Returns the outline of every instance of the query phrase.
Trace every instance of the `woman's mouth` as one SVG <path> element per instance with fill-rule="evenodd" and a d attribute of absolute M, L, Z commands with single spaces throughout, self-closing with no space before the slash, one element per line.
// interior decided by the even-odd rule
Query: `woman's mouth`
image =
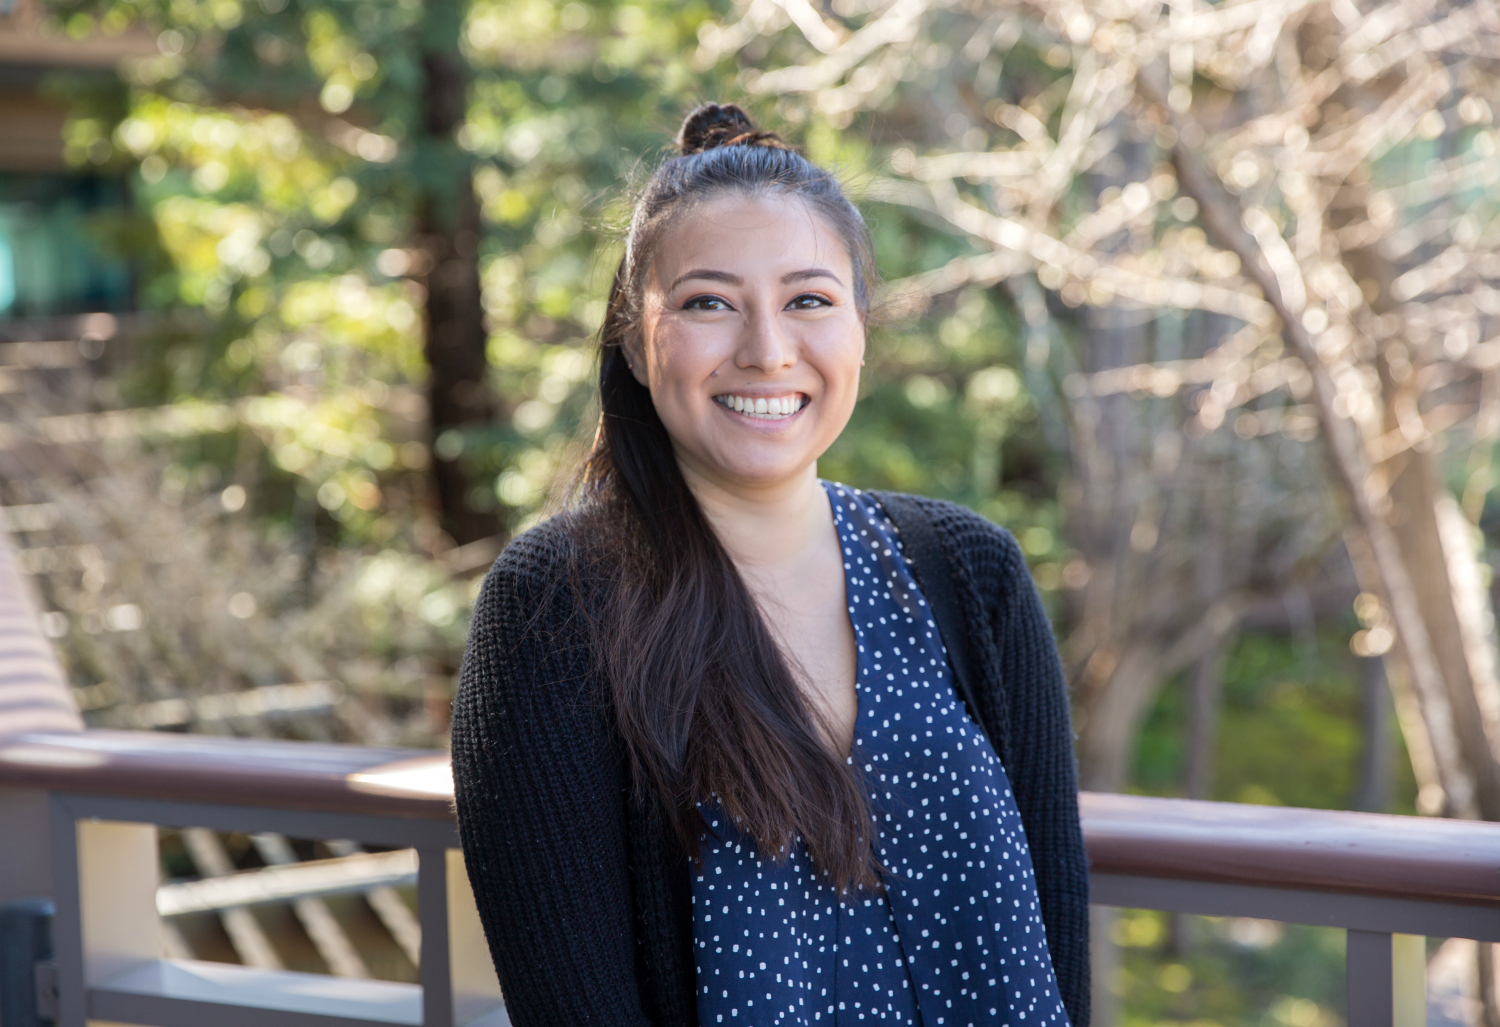
<path fill-rule="evenodd" d="M 766 420 L 779 420 L 792 416 L 802 409 L 809 401 L 807 396 L 799 393 L 790 393 L 785 395 L 769 397 L 763 396 L 744 396 L 729 394 L 715 396 L 714 400 L 721 405 L 733 411 L 749 417 Z"/>

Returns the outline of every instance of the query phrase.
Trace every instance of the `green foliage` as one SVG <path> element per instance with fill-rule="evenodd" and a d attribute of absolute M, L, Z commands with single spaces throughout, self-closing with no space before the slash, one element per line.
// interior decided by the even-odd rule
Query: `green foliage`
<path fill-rule="evenodd" d="M 1212 798 L 1216 800 L 1330 809 L 1350 809 L 1355 800 L 1363 745 L 1361 688 L 1355 661 L 1346 644 L 1353 627 L 1335 624 L 1303 639 L 1251 633 L 1241 637 L 1223 667 L 1224 699 L 1218 734 Z M 1143 729 L 1137 748 L 1133 786 L 1146 794 L 1180 795 L 1189 704 L 1184 677 L 1164 688 Z M 1392 716 L 1391 808 L 1387 812 L 1411 814 L 1415 808 L 1415 785 L 1400 737 Z"/>
<path fill-rule="evenodd" d="M 709 4 L 473 0 L 468 5 L 381 0 L 351 6 L 319 0 L 56 0 L 74 30 L 145 23 L 158 35 L 158 54 L 127 65 L 123 89 L 73 82 L 67 155 L 80 168 L 127 177 L 137 214 L 111 227 L 116 246 L 132 255 L 145 306 L 167 313 L 114 383 L 131 406 L 168 405 L 178 430 L 153 442 L 165 519 L 187 493 L 241 489 L 245 523 L 257 527 L 269 566 L 302 568 L 291 577 L 258 579 L 249 560 L 239 588 L 262 598 L 255 617 L 296 617 L 298 601 L 319 609 L 332 664 L 326 675 L 403 701 L 414 680 L 457 662 L 467 586 L 442 583 L 448 570 L 409 556 L 432 548 L 427 468 L 419 224 L 467 176 L 480 209 L 479 259 L 490 376 L 502 416 L 486 427 L 448 431 L 432 442 L 442 457 L 463 457 L 476 483 L 469 502 L 496 508 L 511 531 L 539 518 L 550 486 L 592 434 L 593 346 L 631 190 L 665 154 L 682 114 L 703 98 L 739 99 L 734 62 L 697 67 L 691 57 L 705 22 L 725 12 Z M 986 286 L 947 296 L 926 314 L 875 327 L 862 403 L 821 472 L 859 486 L 909 489 L 968 502 L 1018 532 L 1044 586 L 1055 585 L 1062 556 L 1054 509 L 1055 465 L 1037 454 L 1038 417 L 1018 370 L 1017 329 L 1006 297 Z M 758 112 L 846 179 L 855 197 L 889 156 L 869 132 L 801 111 Z M 899 207 L 867 203 L 880 265 L 889 279 L 929 271 L 972 249 Z M 432 60 L 455 61 L 463 85 L 455 131 L 433 135 L 428 74 Z M 78 685 L 89 689 L 136 671 L 84 658 L 94 636 L 71 628 L 64 645 Z M 143 587 L 109 601 L 140 604 L 148 623 L 172 623 L 180 615 Z M 105 598 L 81 593 L 56 605 L 77 628 Z M 229 675 L 247 683 L 277 678 L 259 655 Z M 240 620 L 210 619 L 232 635 Z"/>
<path fill-rule="evenodd" d="M 1217 732 L 1213 800 L 1332 809 L 1350 809 L 1355 801 L 1363 749 L 1361 687 L 1358 668 L 1347 644 L 1354 625 L 1336 623 L 1300 638 L 1253 632 L 1241 636 L 1223 665 L 1223 705 Z M 1125 1027 L 1143 1027 L 1163 1023 L 1281 1027 L 1335 1027 L 1343 1022 L 1343 931 L 1241 919 L 1181 918 L 1139 910 L 1121 912 L 1114 931 L 1122 952 L 1121 984 Z M 1188 673 L 1163 689 L 1139 737 L 1131 786 L 1139 793 L 1181 795 L 1188 721 Z M 1416 787 L 1399 733 L 1392 717 L 1389 773 L 1392 813 L 1414 813 Z M 1172 930 L 1185 922 L 1189 935 L 1174 940 Z"/>
<path fill-rule="evenodd" d="M 344 5 L 308 0 L 59 0 L 59 13 L 114 27 L 143 20 L 159 32 L 159 55 L 133 64 L 125 97 L 80 96 L 69 132 L 69 157 L 80 165 L 127 169 L 136 180 L 141 216 L 132 240 L 165 255 L 144 282 L 144 296 L 155 305 L 202 309 L 209 317 L 193 331 L 158 334 L 124 385 L 134 403 L 259 396 L 242 428 L 264 446 L 265 461 L 333 511 L 349 541 L 388 541 L 403 534 L 366 501 L 425 466 L 418 442 L 369 385 L 421 385 L 420 292 L 402 277 L 414 269 L 410 245 L 424 195 L 442 197 L 455 168 L 471 176 L 482 214 L 481 269 L 493 383 L 502 400 L 503 422 L 439 439 L 445 455 L 461 454 L 481 488 L 477 503 L 498 506 L 513 529 L 528 524 L 590 430 L 591 337 L 602 317 L 615 234 L 630 187 L 660 158 L 682 113 L 703 96 L 735 98 L 735 66 L 695 67 L 690 59 L 701 27 L 721 11 L 705 3 L 545 3 L 540 0 L 483 0 L 422 6 L 403 0 Z M 1007 304 L 993 289 L 970 289 L 919 320 L 876 333 L 865 401 L 823 472 L 859 485 L 904 488 L 966 501 L 1021 532 L 1041 523 L 1055 540 L 1049 481 L 1006 488 L 1006 440 L 1035 430 L 1033 411 L 1015 373 L 1015 328 Z M 962 241 L 918 223 L 904 208 L 871 205 L 879 262 L 889 278 L 929 270 L 970 251 Z M 840 169 L 855 192 L 889 157 L 860 130 L 842 131 L 826 118 L 791 109 L 781 126 L 816 159 Z M 450 138 L 427 134 L 425 63 L 435 56 L 460 59 L 469 83 L 461 125 Z M 1045 585 L 1056 583 L 1056 547 L 1032 545 Z M 359 441 L 340 443 L 345 423 L 364 425 Z"/>
<path fill-rule="evenodd" d="M 1124 1001 L 1122 1027 L 1147 1027 L 1167 1023 L 1204 1027 L 1340 1027 L 1344 1021 L 1344 932 L 1336 929 L 1306 927 L 1245 918 L 1174 917 L 1157 911 L 1121 910 L 1112 929 L 1123 956 L 1119 990 Z"/>

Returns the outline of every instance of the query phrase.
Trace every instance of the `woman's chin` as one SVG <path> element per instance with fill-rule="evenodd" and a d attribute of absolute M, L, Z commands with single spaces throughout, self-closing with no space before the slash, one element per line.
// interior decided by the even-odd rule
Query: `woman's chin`
<path fill-rule="evenodd" d="M 729 485 L 754 488 L 770 487 L 797 479 L 806 473 L 808 466 L 816 463 L 816 457 L 799 452 L 795 454 L 787 453 L 737 454 L 733 457 L 705 461 L 696 468 L 701 476 Z"/>

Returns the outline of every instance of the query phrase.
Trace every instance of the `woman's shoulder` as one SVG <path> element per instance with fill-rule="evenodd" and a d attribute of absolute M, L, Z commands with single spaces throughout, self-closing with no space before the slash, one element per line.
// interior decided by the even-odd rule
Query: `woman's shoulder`
<path fill-rule="evenodd" d="M 522 688 L 550 683 L 560 671 L 547 661 L 561 659 L 570 666 L 574 655 L 585 650 L 593 600 L 576 568 L 576 552 L 581 549 L 576 521 L 570 512 L 557 515 L 515 536 L 492 564 L 476 597 L 471 613 L 465 661 L 466 679 L 488 691 L 494 683 L 478 671 L 507 663 L 509 688 Z"/>
<path fill-rule="evenodd" d="M 1020 547 L 1011 532 L 971 509 L 955 502 L 913 494 L 880 491 L 872 493 L 899 524 L 901 509 L 914 510 L 924 518 L 941 540 L 950 558 L 980 581 L 1023 571 L 1025 564 Z"/>
<path fill-rule="evenodd" d="M 507 627 L 505 633 L 522 628 L 535 629 L 562 617 L 569 620 L 576 607 L 584 577 L 577 573 L 581 563 L 583 519 L 578 511 L 570 509 L 549 518 L 517 535 L 508 542 L 487 573 L 477 597 L 474 613 L 474 626 Z"/>
<path fill-rule="evenodd" d="M 505 546 L 490 568 L 489 577 L 499 577 L 519 583 L 533 581 L 546 582 L 554 580 L 573 560 L 578 550 L 579 515 L 575 510 L 569 509 L 548 518 L 513 537 Z"/>

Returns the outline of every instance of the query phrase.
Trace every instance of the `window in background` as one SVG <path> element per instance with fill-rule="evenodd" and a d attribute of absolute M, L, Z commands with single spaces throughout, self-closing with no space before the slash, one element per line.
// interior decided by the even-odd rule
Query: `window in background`
<path fill-rule="evenodd" d="M 96 224 L 98 217 L 113 210 L 123 211 L 128 201 L 124 184 L 118 180 L 57 174 L 0 173 L 0 318 L 30 317 L 97 311 L 123 311 L 132 305 L 132 277 L 125 260 L 101 247 Z"/>

